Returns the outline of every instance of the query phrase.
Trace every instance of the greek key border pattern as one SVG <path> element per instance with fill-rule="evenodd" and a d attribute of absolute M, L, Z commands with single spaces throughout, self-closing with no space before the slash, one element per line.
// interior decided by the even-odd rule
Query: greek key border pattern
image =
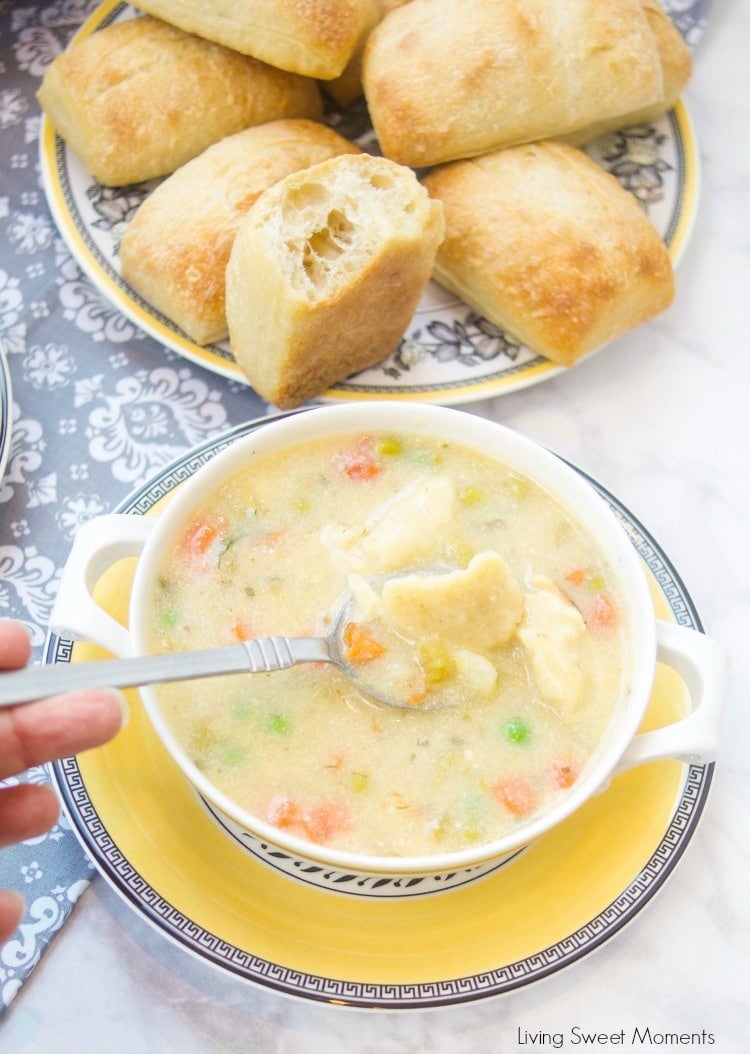
<path fill-rule="evenodd" d="M 362 1007 L 413 1008 L 456 1003 L 507 992 L 544 977 L 590 952 L 627 923 L 657 891 L 679 857 L 700 815 L 710 780 L 708 767 L 691 765 L 678 806 L 658 848 L 633 882 L 616 899 L 587 924 L 555 944 L 527 958 L 491 971 L 443 981 L 409 984 L 365 984 L 304 973 L 273 963 L 235 946 L 197 925 L 155 891 L 125 858 L 101 822 L 82 779 L 76 759 L 70 758 L 57 764 L 64 798 L 74 809 L 87 846 L 114 886 L 145 913 L 149 920 L 188 949 L 241 977 L 298 996 Z"/>
<path fill-rule="evenodd" d="M 690 628 L 701 630 L 700 620 L 687 591 L 678 574 L 646 530 L 623 505 L 598 483 L 581 472 L 581 473 L 607 503 L 648 569 L 654 577 L 670 607 L 677 623 Z"/>

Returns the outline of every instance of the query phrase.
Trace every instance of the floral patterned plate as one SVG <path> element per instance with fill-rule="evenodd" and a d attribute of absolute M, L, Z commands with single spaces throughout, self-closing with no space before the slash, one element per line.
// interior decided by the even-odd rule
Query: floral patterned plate
<path fill-rule="evenodd" d="M 440 402 L 444 404 L 468 402 L 523 388 L 560 373 L 563 369 L 514 340 L 435 282 L 431 282 L 398 348 L 378 365 L 348 378 L 322 395 L 326 402 L 389 397 Z M 45 116 L 40 140 L 43 181 L 49 206 L 62 235 L 82 269 L 104 294 L 148 335 L 192 361 L 229 378 L 247 383 L 226 342 L 201 348 L 139 295 L 120 275 L 118 245 L 128 220 L 157 182 L 108 189 L 91 178 Z M 588 153 L 635 195 L 663 237 L 675 264 L 688 240 L 698 200 L 698 159 L 694 133 L 683 103 L 652 125 L 636 127 L 603 137 L 586 148 Z M 330 113 L 327 120 L 344 135 L 374 153 L 377 148 L 363 101 L 340 113 Z M 129 5 L 106 0 L 79 30 L 78 38 L 135 13 Z"/>

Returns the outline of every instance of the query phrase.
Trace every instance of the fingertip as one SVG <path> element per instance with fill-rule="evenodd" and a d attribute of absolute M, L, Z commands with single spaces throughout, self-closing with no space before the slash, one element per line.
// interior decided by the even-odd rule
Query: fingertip
<path fill-rule="evenodd" d="M 119 689 L 108 687 L 69 692 L 12 708 L 5 712 L 12 715 L 16 744 L 15 757 L 0 759 L 0 771 L 4 766 L 6 775 L 17 774 L 34 766 L 101 746 L 112 740 L 127 722 L 129 711 L 126 699 Z"/>
<path fill-rule="evenodd" d="M 130 707 L 126 695 L 120 689 L 108 687 L 106 690 L 108 695 L 116 700 L 120 713 L 120 719 L 119 730 L 123 729 L 129 723 L 130 717 Z"/>
<path fill-rule="evenodd" d="M 22 895 L 15 890 L 1 890 L 0 895 L 0 945 L 12 936 L 18 928 L 26 911 L 26 902 Z"/>
<path fill-rule="evenodd" d="M 0 668 L 20 668 L 27 663 L 31 654 L 31 636 L 26 626 L 16 620 L 7 618 L 0 618 Z"/>

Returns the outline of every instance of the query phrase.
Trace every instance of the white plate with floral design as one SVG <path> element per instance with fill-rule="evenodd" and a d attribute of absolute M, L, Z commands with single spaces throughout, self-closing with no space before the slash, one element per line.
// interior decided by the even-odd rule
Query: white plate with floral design
<path fill-rule="evenodd" d="M 554 376 L 564 370 L 513 339 L 435 282 L 431 282 L 398 348 L 377 365 L 342 381 L 324 394 L 324 400 L 337 401 L 387 397 L 458 404 L 520 389 Z M 49 207 L 63 237 L 83 271 L 116 306 L 150 336 L 190 360 L 230 379 L 248 383 L 225 342 L 201 348 L 121 278 L 118 246 L 127 223 L 157 181 L 116 188 L 105 187 L 93 180 L 45 116 L 40 141 L 43 182 Z M 698 201 L 699 169 L 696 143 L 687 109 L 682 102 L 654 124 L 632 128 L 600 138 L 585 150 L 638 199 L 667 244 L 672 262 L 676 264 L 689 237 Z M 327 118 L 340 132 L 374 153 L 377 148 L 363 101 Z M 79 30 L 79 38 L 136 13 L 129 5 L 106 0 Z"/>

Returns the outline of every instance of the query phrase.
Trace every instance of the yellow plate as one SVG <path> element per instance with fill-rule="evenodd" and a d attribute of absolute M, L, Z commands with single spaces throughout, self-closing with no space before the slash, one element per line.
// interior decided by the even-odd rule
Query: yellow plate
<path fill-rule="evenodd" d="M 518 390 L 553 377 L 565 370 L 513 340 L 436 283 L 431 281 L 398 349 L 377 365 L 341 382 L 322 395 L 324 401 L 351 401 L 378 398 L 460 404 Z M 225 342 L 202 348 L 145 300 L 120 274 L 119 243 L 123 228 L 155 182 L 110 189 L 95 182 L 44 115 L 40 138 L 40 156 L 43 184 L 50 211 L 71 253 L 91 281 L 135 326 L 185 358 L 240 383 L 248 384 Z M 699 156 L 691 120 L 684 104 L 680 101 L 672 111 L 647 127 L 634 128 L 598 140 L 586 147 L 587 153 L 635 195 L 661 235 L 676 266 L 691 232 L 699 196 Z M 378 152 L 366 108 L 360 101 L 336 116 L 336 129 L 369 151 Z M 104 0 L 81 27 L 75 39 L 80 40 L 112 22 L 134 16 L 132 5 Z"/>
<path fill-rule="evenodd" d="M 181 945 L 235 976 L 308 999 L 353 1006 L 406 1009 L 482 999 L 533 982 L 584 956 L 611 937 L 644 906 L 675 866 L 698 822 L 711 780 L 712 766 L 685 766 L 675 760 L 651 763 L 617 777 L 605 791 L 499 871 L 453 891 L 382 901 L 323 890 L 273 870 L 231 839 L 211 819 L 154 734 L 136 692 L 132 692 L 130 723 L 109 745 L 56 764 L 55 778 L 76 832 L 102 873 L 137 911 Z M 591 481 L 615 512 L 649 569 L 657 615 L 701 628 L 693 606 L 672 566 L 641 525 L 608 493 Z M 178 484 L 223 447 L 258 426 L 255 421 L 183 455 L 125 501 L 118 511 L 138 515 L 156 513 Z M 675 672 L 659 664 L 644 728 L 660 727 L 683 715 L 686 704 L 685 688 Z M 100 581 L 97 598 L 105 608 L 125 623 L 134 558 L 114 565 Z M 84 661 L 105 657 L 101 649 L 50 636 L 46 661 Z"/>

